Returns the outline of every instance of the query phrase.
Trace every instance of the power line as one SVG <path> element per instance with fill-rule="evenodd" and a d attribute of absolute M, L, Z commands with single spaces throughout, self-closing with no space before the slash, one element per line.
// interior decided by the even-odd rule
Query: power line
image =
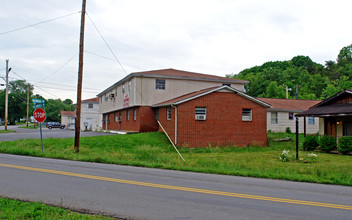
<path fill-rule="evenodd" d="M 69 59 L 61 66 L 56 70 L 53 72 L 48 76 L 42 80 L 37 83 L 39 83 L 44 81 L 49 78 L 53 75 L 58 72 L 76 56 L 78 55 L 76 53 L 74 56 Z"/>
<path fill-rule="evenodd" d="M 25 26 L 18 28 L 8 31 L 0 33 L 0 35 L 4 35 L 10 33 L 20 30 L 31 27 L 42 24 L 46 23 L 60 19 L 76 14 L 81 12 L 80 11 L 78 12 L 77 12 L 66 15 L 51 19 L 47 20 L 37 23 Z"/>

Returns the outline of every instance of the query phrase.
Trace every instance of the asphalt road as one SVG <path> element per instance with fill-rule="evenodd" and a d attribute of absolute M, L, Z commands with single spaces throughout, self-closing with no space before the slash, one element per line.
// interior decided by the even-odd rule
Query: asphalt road
<path fill-rule="evenodd" d="M 0 196 L 31 201 L 38 201 L 77 210 L 88 210 L 94 213 L 102 213 L 117 217 L 129 219 L 227 219 L 351 219 L 352 213 L 352 187 L 292 182 L 275 180 L 216 175 L 123 166 L 39 158 L 0 154 Z"/>
<path fill-rule="evenodd" d="M 17 132 L 4 133 L 0 133 L 0 141 L 12 141 L 20 139 L 40 139 L 40 129 L 33 129 L 21 128 L 17 125 L 13 126 L 8 126 L 8 130 L 12 130 Z M 43 125 L 42 130 L 43 139 L 48 138 L 65 138 L 74 137 L 75 135 L 74 131 L 75 130 L 54 128 L 50 130 L 44 126 Z M 83 137 L 92 136 L 109 135 L 113 135 L 111 133 L 107 133 L 90 131 L 83 131 L 80 133 L 82 138 Z M 0 126 L 0 130 L 4 130 L 4 126 Z"/>

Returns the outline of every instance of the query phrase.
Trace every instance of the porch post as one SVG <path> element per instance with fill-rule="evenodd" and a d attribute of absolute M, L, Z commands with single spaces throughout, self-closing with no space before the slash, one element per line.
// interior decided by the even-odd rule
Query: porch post
<path fill-rule="evenodd" d="M 298 152 L 299 148 L 298 150 L 299 144 L 299 119 L 300 118 L 296 117 L 296 160 L 298 160 Z"/>
<path fill-rule="evenodd" d="M 304 117 L 304 137 L 306 137 L 306 117 Z"/>

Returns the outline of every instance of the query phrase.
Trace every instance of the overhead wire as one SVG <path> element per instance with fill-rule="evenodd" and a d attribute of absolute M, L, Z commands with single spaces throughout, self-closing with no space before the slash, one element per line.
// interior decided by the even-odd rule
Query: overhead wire
<path fill-rule="evenodd" d="M 78 12 L 76 12 L 62 16 L 47 20 L 33 24 L 25 26 L 11 30 L 3 32 L 0 33 L 0 36 L 3 35 L 14 32 L 20 30 L 35 26 L 46 23 L 57 20 L 67 17 L 68 17 L 75 14 L 82 12 L 80 11 Z"/>

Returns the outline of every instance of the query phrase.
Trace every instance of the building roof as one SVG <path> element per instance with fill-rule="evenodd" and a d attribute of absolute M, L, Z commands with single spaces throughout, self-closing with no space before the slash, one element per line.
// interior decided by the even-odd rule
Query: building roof
<path fill-rule="evenodd" d="M 338 93 L 331 97 L 313 106 L 309 109 L 299 114 L 297 114 L 298 117 L 307 116 L 323 117 L 336 116 L 351 116 L 352 114 L 352 90 L 348 89 Z M 347 97 L 350 99 L 347 101 L 340 101 L 345 98 Z"/>
<path fill-rule="evenodd" d="M 82 100 L 82 102 L 99 102 L 99 97 L 94 97 L 96 98 L 85 99 L 87 100 Z"/>
<path fill-rule="evenodd" d="M 118 85 L 122 84 L 123 83 L 133 77 L 143 77 L 156 78 L 177 79 L 193 80 L 202 81 L 207 81 L 218 82 L 227 83 L 246 84 L 250 82 L 243 80 L 224 77 L 213 75 L 204 74 L 198 73 L 179 70 L 174 69 L 170 68 L 171 69 L 165 69 L 148 71 L 138 72 L 134 72 L 125 77 L 111 86 L 106 89 L 102 92 L 97 95 L 98 96 L 99 96 L 105 93 Z"/>
<path fill-rule="evenodd" d="M 76 115 L 75 111 L 61 111 L 60 114 L 61 112 L 61 116 L 76 116 Z"/>
<path fill-rule="evenodd" d="M 311 107 L 321 102 L 321 100 L 310 100 L 290 99 L 286 99 L 268 98 L 256 98 L 271 105 L 272 106 L 269 111 L 285 111 L 302 112 L 309 109 Z"/>
<path fill-rule="evenodd" d="M 213 87 L 197 91 L 180 96 L 151 106 L 154 107 L 164 107 L 174 105 L 178 105 L 183 103 L 200 97 L 217 91 L 223 90 L 227 90 L 235 93 L 241 96 L 251 100 L 257 103 L 266 107 L 271 107 L 270 105 L 262 101 L 248 95 L 238 90 L 231 87 L 224 85 L 226 86 L 221 86 Z"/>

